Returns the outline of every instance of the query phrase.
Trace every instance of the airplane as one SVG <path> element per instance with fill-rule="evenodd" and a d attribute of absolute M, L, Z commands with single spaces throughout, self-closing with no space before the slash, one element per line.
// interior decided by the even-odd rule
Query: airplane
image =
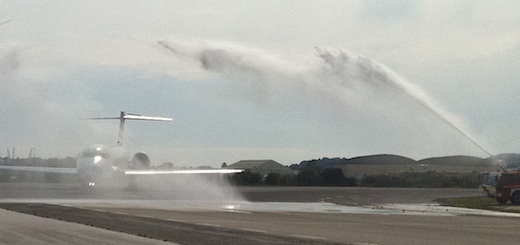
<path fill-rule="evenodd" d="M 0 169 L 49 173 L 72 174 L 78 175 L 82 187 L 109 186 L 124 184 L 129 186 L 133 185 L 132 176 L 147 175 L 166 175 L 189 174 L 231 174 L 245 171 L 241 169 L 199 169 L 175 170 L 151 169 L 151 161 L 147 154 L 143 152 L 137 152 L 131 158 L 129 153 L 123 146 L 123 141 L 125 121 L 130 120 L 156 121 L 171 122 L 172 118 L 146 116 L 128 113 L 122 110 L 119 117 L 107 117 L 85 118 L 88 120 L 110 120 L 115 119 L 120 120 L 119 132 L 117 144 L 112 146 L 97 144 L 91 145 L 85 148 L 78 156 L 76 160 L 76 168 L 41 167 L 23 166 L 0 166 Z"/>

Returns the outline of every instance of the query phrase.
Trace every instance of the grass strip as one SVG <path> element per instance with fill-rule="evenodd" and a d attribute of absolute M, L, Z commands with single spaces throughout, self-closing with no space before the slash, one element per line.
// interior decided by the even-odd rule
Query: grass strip
<path fill-rule="evenodd" d="M 516 205 L 506 204 L 501 205 L 497 203 L 495 199 L 483 196 L 479 196 L 475 197 L 471 197 L 449 198 L 437 199 L 435 201 L 444 206 L 448 206 L 466 208 L 487 210 L 516 213 L 520 213 L 520 206 Z"/>

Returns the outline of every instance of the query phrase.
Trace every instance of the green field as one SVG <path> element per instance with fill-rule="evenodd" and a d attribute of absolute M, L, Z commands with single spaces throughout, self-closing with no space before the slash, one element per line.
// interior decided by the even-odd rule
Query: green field
<path fill-rule="evenodd" d="M 507 204 L 503 205 L 498 204 L 495 199 L 483 196 L 477 197 L 469 197 L 453 198 L 441 199 L 435 200 L 442 205 L 449 206 L 467 208 L 489 210 L 504 212 L 520 213 L 520 206 L 516 205 Z"/>

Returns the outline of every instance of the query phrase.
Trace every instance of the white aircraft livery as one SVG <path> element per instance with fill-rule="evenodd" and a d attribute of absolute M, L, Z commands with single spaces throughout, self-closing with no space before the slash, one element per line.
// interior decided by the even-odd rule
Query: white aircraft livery
<path fill-rule="evenodd" d="M 5 169 L 10 170 L 70 174 L 77 174 L 81 183 L 84 187 L 88 187 L 111 185 L 115 183 L 130 183 L 130 176 L 140 175 L 195 174 L 230 174 L 244 172 L 240 169 L 200 169 L 178 170 L 151 169 L 151 164 L 149 156 L 142 152 L 135 153 L 132 158 L 130 154 L 123 146 L 124 126 L 126 120 L 137 120 L 156 121 L 171 122 L 173 118 L 141 116 L 143 115 L 131 114 L 121 110 L 120 117 L 107 117 L 87 118 L 87 120 L 97 120 L 116 119 L 120 120 L 118 140 L 116 146 L 98 145 L 90 145 L 79 154 L 76 161 L 76 168 L 35 167 L 29 166 L 0 166 L 0 169 Z"/>

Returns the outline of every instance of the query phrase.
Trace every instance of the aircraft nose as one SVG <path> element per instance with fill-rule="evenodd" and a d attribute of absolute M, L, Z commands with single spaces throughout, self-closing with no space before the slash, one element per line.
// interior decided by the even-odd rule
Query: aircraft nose
<path fill-rule="evenodd" d="M 88 183 L 94 183 L 96 179 L 103 175 L 104 171 L 106 159 L 101 156 L 94 156 L 92 157 L 86 157 L 78 158 L 77 163 L 78 174 L 83 183 Z"/>

